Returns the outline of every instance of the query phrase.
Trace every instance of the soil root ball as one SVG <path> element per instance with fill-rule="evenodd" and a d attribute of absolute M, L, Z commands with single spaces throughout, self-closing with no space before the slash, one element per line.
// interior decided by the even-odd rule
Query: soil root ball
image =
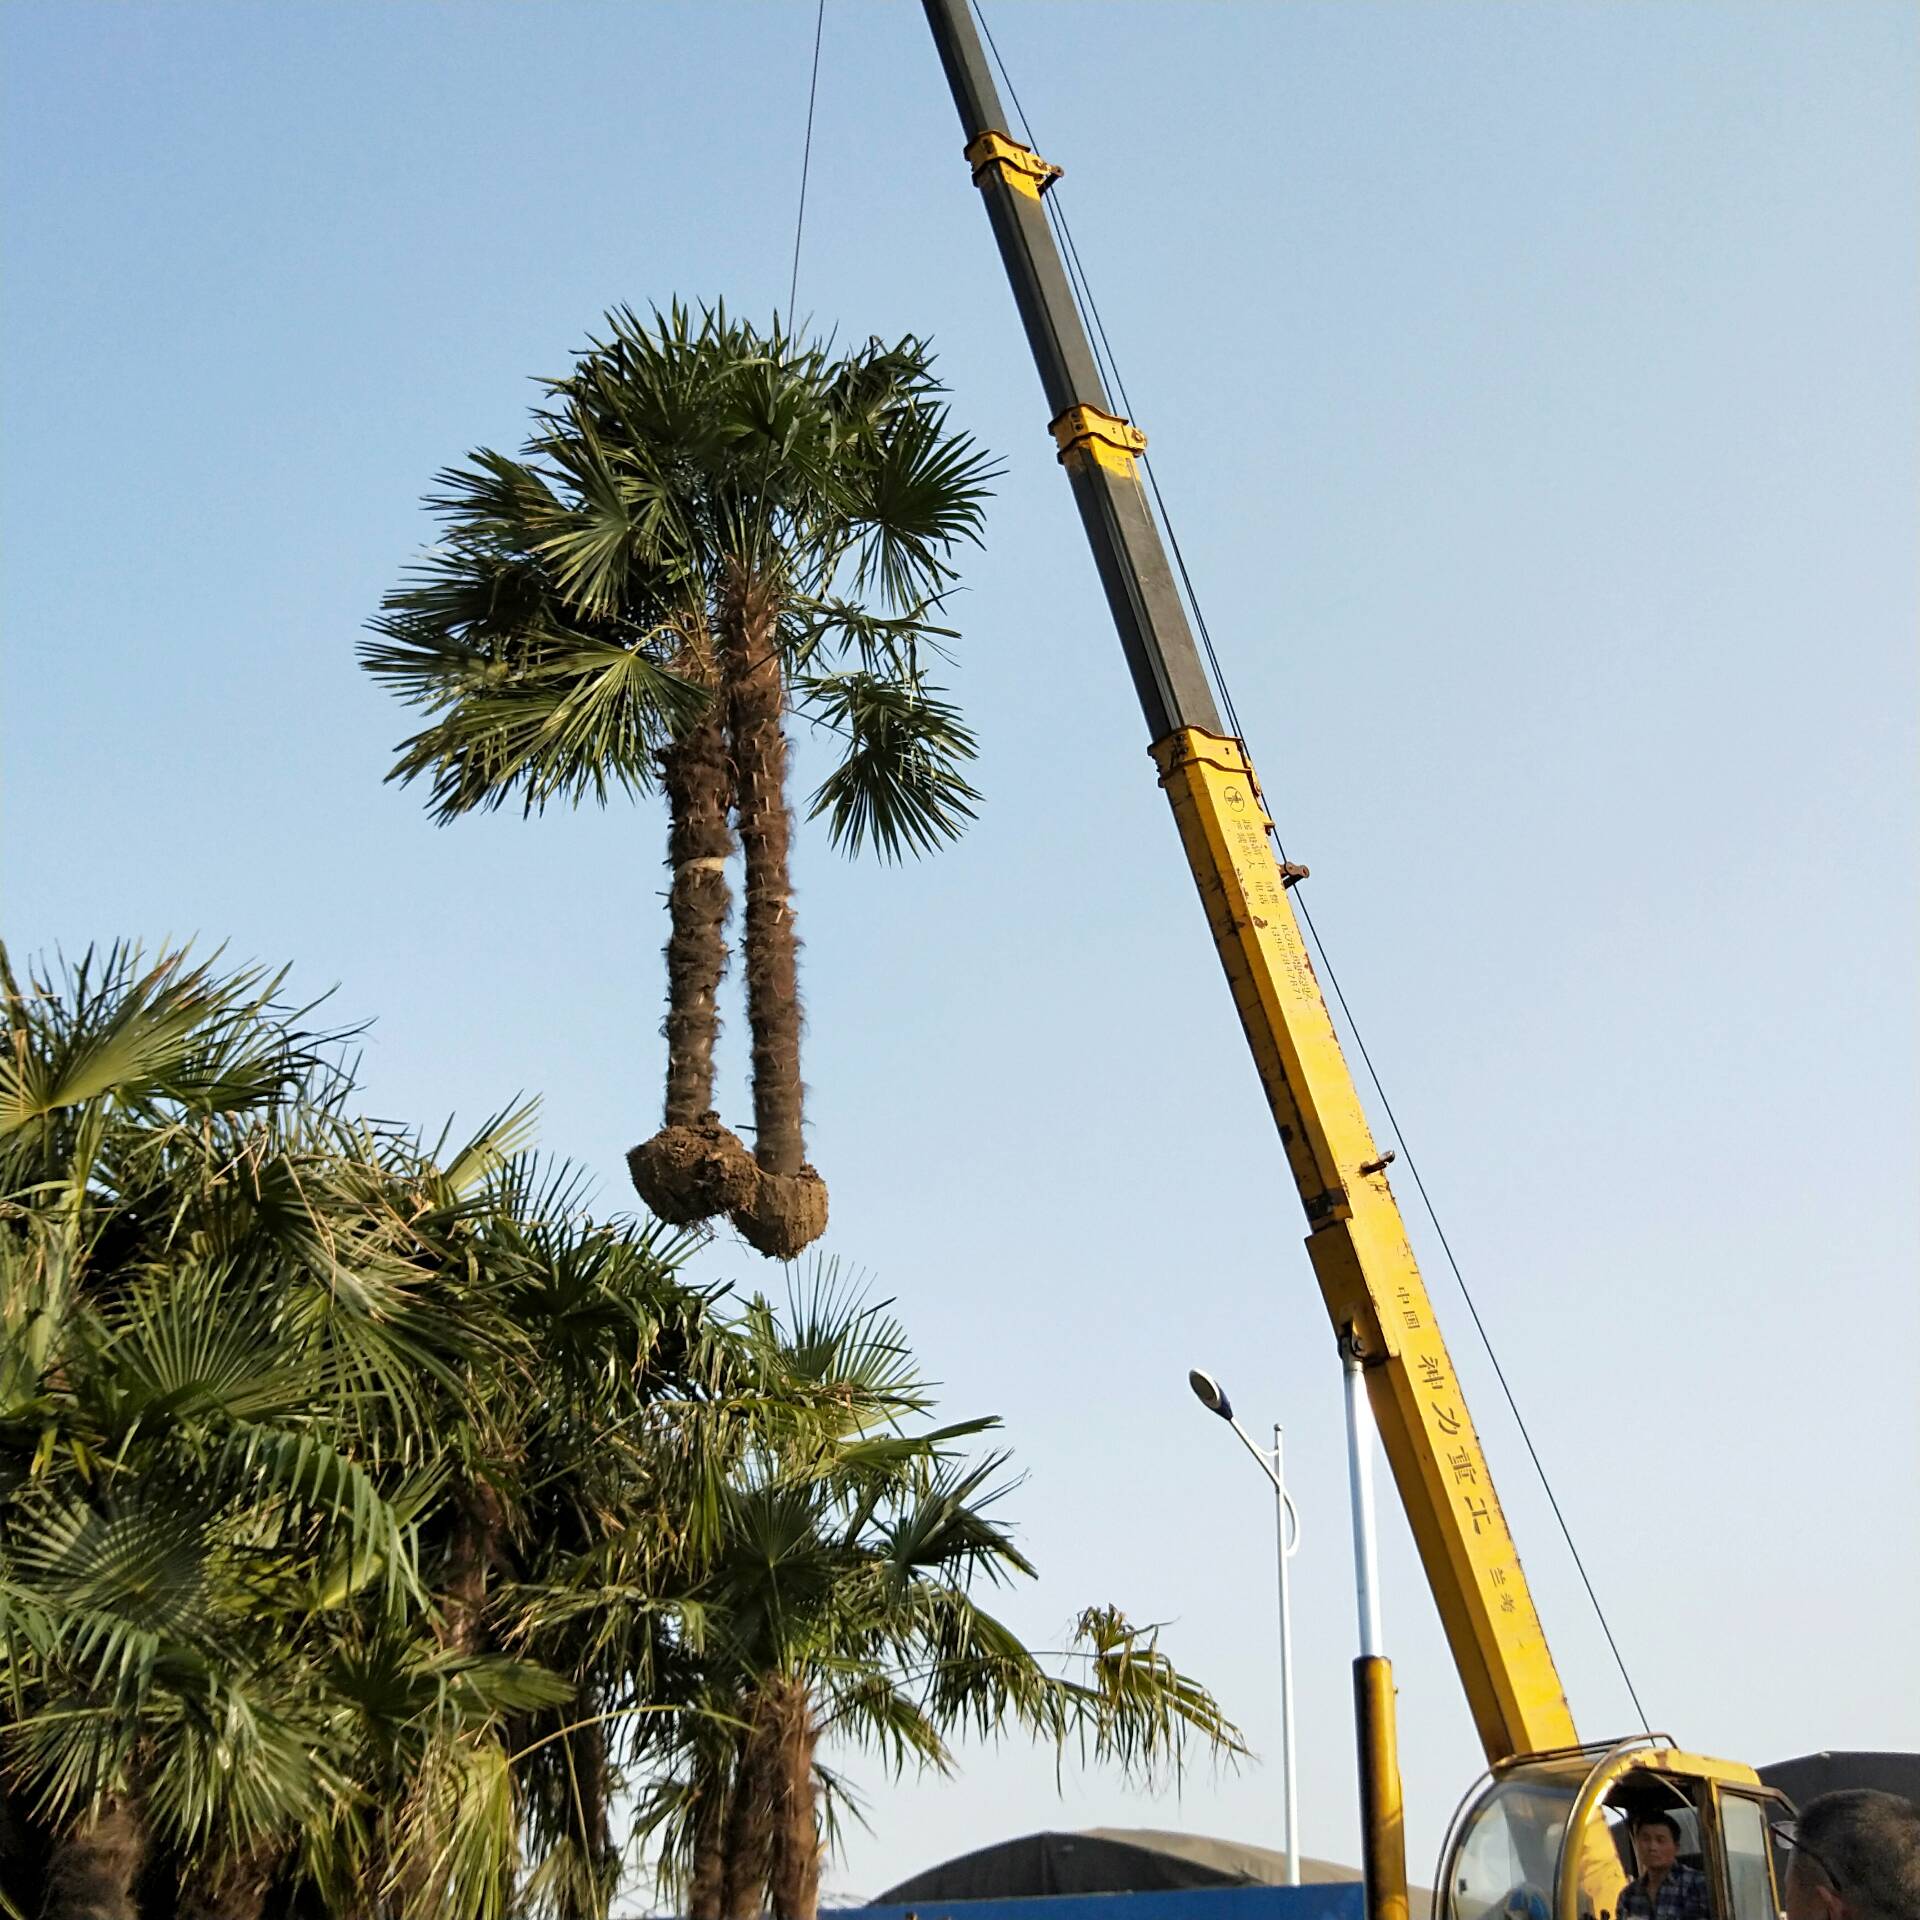
<path fill-rule="evenodd" d="M 689 1225 L 732 1212 L 751 1203 L 761 1176 L 743 1142 L 711 1112 L 692 1125 L 670 1125 L 628 1152 L 627 1161 L 632 1182 L 641 1199 L 659 1219 L 671 1225 Z"/>
<path fill-rule="evenodd" d="M 813 1166 L 804 1163 L 798 1175 L 783 1175 L 756 1168 L 757 1180 L 752 1196 L 732 1210 L 732 1223 L 751 1247 L 770 1258 L 790 1262 L 823 1234 L 828 1222 L 828 1190 Z"/>

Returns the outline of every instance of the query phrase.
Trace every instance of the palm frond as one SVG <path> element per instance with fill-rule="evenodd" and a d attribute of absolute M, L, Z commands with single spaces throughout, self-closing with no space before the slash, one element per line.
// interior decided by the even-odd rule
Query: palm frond
<path fill-rule="evenodd" d="M 706 704 L 709 694 L 680 677 L 667 662 L 679 643 L 677 630 L 664 624 L 609 638 L 538 618 L 515 635 L 513 648 L 480 647 L 410 615 L 389 617 L 379 628 L 385 639 L 362 644 L 362 663 L 416 702 L 437 706 L 441 717 L 404 741 L 388 779 L 405 783 L 426 777 L 438 818 L 497 808 L 517 794 L 529 815 L 557 800 L 606 802 L 614 791 L 646 795 L 656 784 L 656 756 L 675 730 Z"/>
<path fill-rule="evenodd" d="M 477 1132 L 446 1160 L 440 1177 L 454 1194 L 464 1194 L 483 1182 L 497 1180 L 522 1153 L 536 1131 L 540 1104 L 538 1097 L 522 1100 L 487 1120 Z"/>
<path fill-rule="evenodd" d="M 34 976 L 25 992 L 10 981 L 7 1004 L 10 1045 L 0 1057 L 0 1142 L 60 1113 L 106 1097 L 125 1103 L 170 1104 L 206 1113 L 273 1101 L 312 1063 L 312 1050 L 293 1035 L 285 1020 L 271 1016 L 286 975 L 247 967 L 222 977 L 215 971 L 218 954 L 194 965 L 183 950 L 165 953 L 149 967 L 133 946 L 118 943 L 102 956 L 92 949 L 56 975 Z"/>
<path fill-rule="evenodd" d="M 866 444 L 861 480 L 854 576 L 856 592 L 877 591 L 888 605 L 899 609 L 943 588 L 954 576 L 949 556 L 956 544 L 979 542 L 990 485 L 1002 469 L 968 437 L 951 432 L 945 408 L 921 404 L 891 412 L 881 431 Z"/>
<path fill-rule="evenodd" d="M 846 740 L 840 763 L 810 798 L 809 817 L 826 816 L 834 845 L 855 856 L 869 843 L 886 860 L 897 861 L 906 853 L 923 854 L 963 832 L 981 796 L 959 770 L 976 756 L 975 739 L 952 706 L 919 680 L 855 672 L 809 676 L 798 687 L 803 710 Z"/>

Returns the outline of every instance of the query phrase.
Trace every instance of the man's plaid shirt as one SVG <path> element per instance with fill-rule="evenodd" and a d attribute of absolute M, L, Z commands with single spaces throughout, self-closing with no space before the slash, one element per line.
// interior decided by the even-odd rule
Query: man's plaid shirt
<path fill-rule="evenodd" d="M 1631 1882 L 1622 1893 L 1617 1910 L 1618 1920 L 1714 1920 L 1707 1877 L 1702 1871 L 1676 1863 L 1661 1882 L 1657 1896 L 1649 1896 L 1644 1875 Z"/>

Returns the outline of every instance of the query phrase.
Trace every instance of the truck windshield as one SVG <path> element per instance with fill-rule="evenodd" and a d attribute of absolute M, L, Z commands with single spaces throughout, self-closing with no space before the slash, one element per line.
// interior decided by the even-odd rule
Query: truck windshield
<path fill-rule="evenodd" d="M 1591 1763 L 1579 1758 L 1519 1768 L 1492 1784 L 1462 1818 L 1443 1870 L 1438 1911 L 1444 1920 L 1552 1920 L 1557 1869 L 1570 1815 Z"/>

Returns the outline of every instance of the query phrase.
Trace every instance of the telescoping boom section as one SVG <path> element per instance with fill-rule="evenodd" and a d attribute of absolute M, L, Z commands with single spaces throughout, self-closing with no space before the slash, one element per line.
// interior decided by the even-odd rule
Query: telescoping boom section
<path fill-rule="evenodd" d="M 982 195 L 1041 377 L 1060 461 L 1067 471 L 1147 723 L 1149 740 L 1306 1216 L 1308 1253 L 1338 1339 L 1362 1361 L 1375 1420 L 1489 1761 L 1573 1746 L 1575 1727 L 1491 1476 L 1372 1135 L 1307 951 L 1258 781 L 1243 743 L 1224 730 L 1141 479 L 1145 435 L 1111 408 L 1042 201 L 1058 170 L 1012 137 L 965 0 L 924 0 L 965 134 L 965 156 Z"/>

